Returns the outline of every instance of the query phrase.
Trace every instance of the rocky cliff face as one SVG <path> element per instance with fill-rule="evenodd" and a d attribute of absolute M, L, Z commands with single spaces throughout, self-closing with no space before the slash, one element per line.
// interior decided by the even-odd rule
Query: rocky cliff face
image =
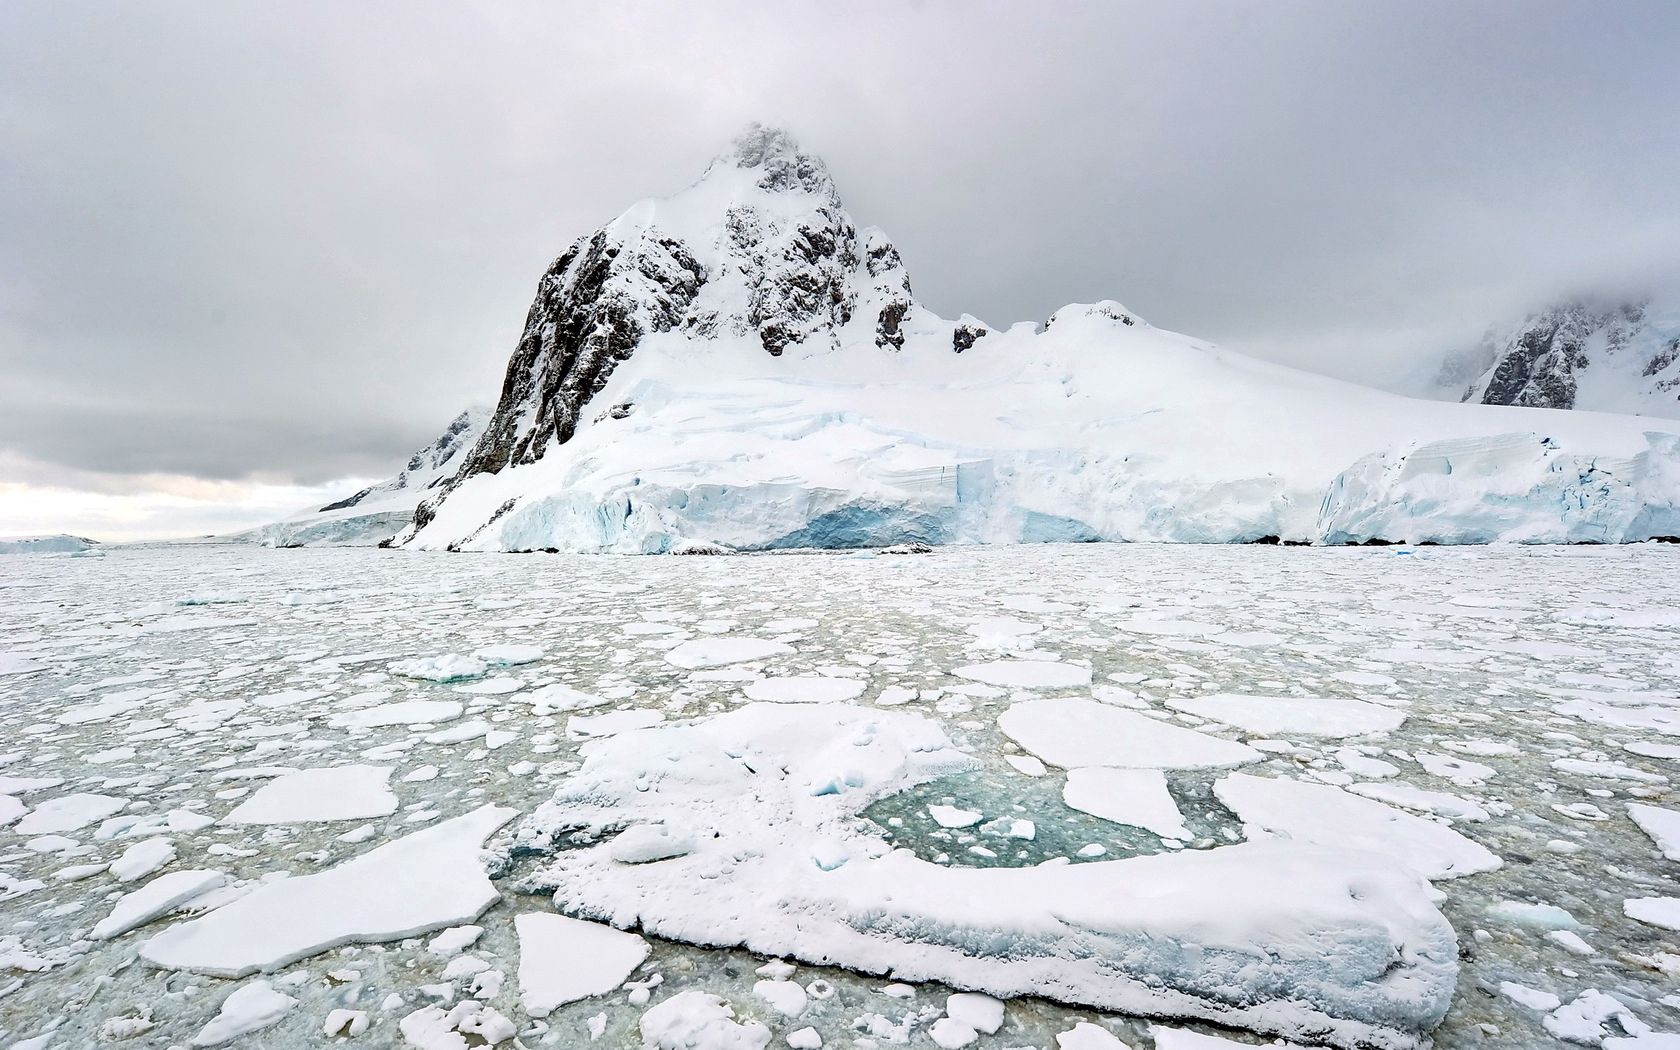
<path fill-rule="evenodd" d="M 535 462 L 573 436 L 588 406 L 618 366 L 651 334 L 676 331 L 702 341 L 723 335 L 754 338 L 768 356 L 833 349 L 844 332 L 865 325 L 878 347 L 902 347 L 906 318 L 917 308 L 899 253 L 881 230 L 857 227 L 846 211 L 827 169 L 783 131 L 754 125 L 692 185 L 672 198 L 638 203 L 612 222 L 574 243 L 544 274 L 505 376 L 501 397 L 482 437 L 447 484 L 416 511 L 416 522 L 423 528 L 448 490 L 471 476 Z M 953 349 L 966 349 L 986 329 L 975 323 L 953 337 Z"/>
<path fill-rule="evenodd" d="M 1461 400 L 1486 404 L 1605 411 L 1680 417 L 1680 325 L 1675 317 L 1645 298 L 1620 302 L 1577 300 L 1558 304 L 1529 316 L 1514 326 L 1489 332 L 1477 349 L 1450 359 L 1442 372 L 1439 385 L 1456 391 Z"/>

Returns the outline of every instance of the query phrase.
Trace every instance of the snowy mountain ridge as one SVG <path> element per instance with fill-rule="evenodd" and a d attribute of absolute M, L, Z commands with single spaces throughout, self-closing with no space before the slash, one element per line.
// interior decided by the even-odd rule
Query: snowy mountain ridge
<path fill-rule="evenodd" d="M 457 415 L 436 439 L 415 452 L 396 475 L 326 505 L 302 509 L 293 516 L 234 537 L 272 547 L 329 546 L 373 546 L 387 540 L 413 520 L 414 501 L 454 476 L 466 455 L 482 435 L 491 413 L 487 407 L 474 406 Z"/>
<path fill-rule="evenodd" d="M 755 126 L 688 188 L 667 199 L 642 202 L 576 243 L 544 273 L 488 428 L 454 475 L 426 498 L 394 544 L 424 548 L 652 553 L 719 545 L 737 549 L 1100 540 L 1366 542 L 1617 542 L 1680 534 L 1680 423 L 1525 408 L 1443 404 L 1412 400 L 1247 358 L 1149 325 L 1115 301 L 1065 306 L 1046 323 L 993 330 L 971 317 L 947 321 L 915 302 L 899 253 L 881 231 L 858 226 L 845 211 L 825 167 L 784 133 Z"/>
<path fill-rule="evenodd" d="M 1602 411 L 1680 419 L 1680 311 L 1647 297 L 1617 300 L 1583 297 L 1556 303 L 1513 324 L 1493 327 L 1476 347 L 1448 358 L 1435 382 L 1435 395 L 1484 404 Z"/>

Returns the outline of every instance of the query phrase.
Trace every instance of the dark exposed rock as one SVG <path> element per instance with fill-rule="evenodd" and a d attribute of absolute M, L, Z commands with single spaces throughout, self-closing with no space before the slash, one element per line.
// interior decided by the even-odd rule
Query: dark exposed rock
<path fill-rule="evenodd" d="M 972 347 L 978 339 L 982 338 L 988 334 L 988 329 L 982 326 L 965 322 L 957 324 L 953 331 L 953 350 L 959 354 Z"/>
<path fill-rule="evenodd" d="M 330 503 L 319 508 L 319 513 L 324 513 L 356 506 L 373 492 L 372 487 L 367 487 L 344 499 Z"/>
<path fill-rule="evenodd" d="M 1623 350 L 1645 318 L 1645 304 L 1635 302 L 1601 306 L 1582 301 L 1559 305 L 1532 317 L 1502 346 L 1496 347 L 1492 370 L 1478 397 L 1483 404 L 1569 409 L 1577 406 L 1579 373 L 1591 365 L 1594 352 L 1613 355 Z"/>
<path fill-rule="evenodd" d="M 900 300 L 894 300 L 882 307 L 879 313 L 877 329 L 877 344 L 884 347 L 890 346 L 894 349 L 902 348 L 905 338 L 900 326 L 903 319 L 908 312 L 910 303 Z"/>

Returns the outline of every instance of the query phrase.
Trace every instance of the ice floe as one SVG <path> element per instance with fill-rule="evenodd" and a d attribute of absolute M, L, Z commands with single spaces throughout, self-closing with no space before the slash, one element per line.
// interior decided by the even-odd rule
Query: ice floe
<path fill-rule="evenodd" d="M 519 944 L 519 987 L 524 1008 L 533 1017 L 545 1017 L 561 1005 L 610 992 L 624 982 L 649 954 L 649 945 L 641 937 L 598 924 L 556 914 L 522 913 L 515 918 Z"/>
<path fill-rule="evenodd" d="M 1231 773 L 1214 784 L 1214 794 L 1242 820 L 1250 837 L 1275 836 L 1297 841 L 1339 846 L 1386 855 L 1396 865 L 1409 868 L 1428 879 L 1449 879 L 1499 868 L 1501 861 L 1489 850 L 1449 827 L 1395 809 L 1380 802 L 1354 795 L 1337 787 L 1281 778 Z"/>
<path fill-rule="evenodd" d="M 489 805 L 389 842 L 325 872 L 271 882 L 202 917 L 169 928 L 141 945 L 141 957 L 156 966 L 228 977 L 269 970 L 342 944 L 393 940 L 468 922 L 500 898 L 479 860 L 480 845 L 488 835 L 517 815 L 515 810 Z"/>
<path fill-rule="evenodd" d="M 347 765 L 298 771 L 285 774 L 264 785 L 223 819 L 229 824 L 283 824 L 356 820 L 388 815 L 396 811 L 398 801 L 387 785 L 391 770 L 388 766 Z"/>
<path fill-rule="evenodd" d="M 1263 754 L 1250 747 L 1085 698 L 1028 700 L 1011 705 L 998 719 L 999 729 L 1044 762 L 1065 768 L 1096 766 L 1159 769 L 1213 768 L 1240 765 L 1261 760 Z"/>
<path fill-rule="evenodd" d="M 1298 735 L 1342 738 L 1386 732 L 1397 728 L 1404 720 L 1404 712 L 1360 700 L 1225 694 L 1213 694 L 1189 698 L 1170 698 L 1166 702 L 1169 707 L 1266 736 Z"/>

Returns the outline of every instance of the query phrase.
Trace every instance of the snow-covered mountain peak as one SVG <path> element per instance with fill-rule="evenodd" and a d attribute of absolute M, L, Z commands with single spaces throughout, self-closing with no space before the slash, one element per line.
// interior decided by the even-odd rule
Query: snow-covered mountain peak
<path fill-rule="evenodd" d="M 456 480 L 538 461 L 552 448 L 569 440 L 583 421 L 582 407 L 604 388 L 613 371 L 648 337 L 667 333 L 689 340 L 691 356 L 707 355 L 713 343 L 748 343 L 767 355 L 826 353 L 857 343 L 893 351 L 903 346 L 906 326 L 933 318 L 920 318 L 899 253 L 881 230 L 858 227 L 846 211 L 824 164 L 781 130 L 754 124 L 690 186 L 668 197 L 641 201 L 598 230 L 576 241 L 542 276 L 519 344 L 509 363 L 500 402 L 482 439 L 469 455 Z M 975 336 L 947 323 L 953 348 Z M 433 499 L 416 514 L 421 526 L 429 519 Z"/>
<path fill-rule="evenodd" d="M 1044 324 L 1047 330 L 1058 323 L 1065 325 L 1073 319 L 1089 319 L 1095 323 L 1117 324 L 1130 327 L 1148 324 L 1144 320 L 1117 301 L 1109 299 L 1091 303 L 1073 303 L 1056 310 Z"/>
<path fill-rule="evenodd" d="M 1488 404 L 1602 411 L 1680 418 L 1680 311 L 1652 297 L 1589 295 L 1562 300 L 1530 314 L 1517 323 L 1492 327 L 1477 346 L 1447 358 L 1436 380 L 1437 395 Z"/>
<path fill-rule="evenodd" d="M 838 195 L 826 166 L 819 157 L 803 151 L 791 134 L 782 128 L 766 126 L 755 122 L 736 138 L 730 151 L 713 162 L 713 167 L 724 164 L 758 173 L 758 187 L 767 191 L 797 191 L 831 198 L 838 204 Z"/>

